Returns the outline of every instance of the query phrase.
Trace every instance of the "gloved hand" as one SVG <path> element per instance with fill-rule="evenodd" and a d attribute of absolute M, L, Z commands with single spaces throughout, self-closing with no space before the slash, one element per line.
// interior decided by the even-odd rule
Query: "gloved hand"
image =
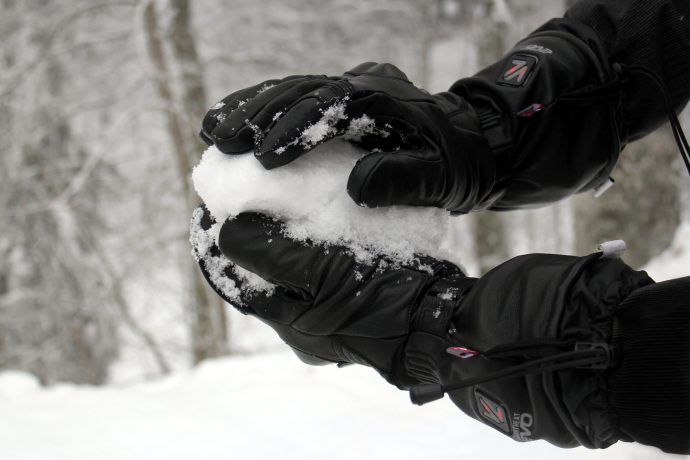
<path fill-rule="evenodd" d="M 494 165 L 474 112 L 461 98 L 451 92 L 432 95 L 414 86 L 401 71 L 391 64 L 364 63 L 338 77 L 312 76 L 291 77 L 277 81 L 270 81 L 228 96 L 208 112 L 203 122 L 202 138 L 213 143 L 224 153 L 241 153 L 255 148 L 256 157 L 268 170 L 292 161 L 318 145 L 336 136 L 342 136 L 373 152 L 360 160 L 352 171 L 347 186 L 348 192 L 356 203 L 373 207 L 400 204 L 443 207 L 454 211 L 467 212 L 486 199 L 494 180 Z"/>
<path fill-rule="evenodd" d="M 471 78 L 458 80 L 449 91 L 433 95 L 414 86 L 400 70 L 390 64 L 364 63 L 339 77 L 297 76 L 268 81 L 232 94 L 211 108 L 204 119 L 201 137 L 226 153 L 241 153 L 254 149 L 258 160 L 268 169 L 284 165 L 334 136 L 342 136 L 372 151 L 357 163 L 348 180 L 348 192 L 356 203 L 374 207 L 400 204 L 441 207 L 459 213 L 486 208 L 509 209 L 540 205 L 605 183 L 620 151 L 618 74 L 612 71 L 593 31 L 574 20 L 553 20 L 521 42 L 504 58 Z"/>
<path fill-rule="evenodd" d="M 690 317 L 687 301 L 690 277 L 670 284 L 656 284 L 643 272 L 633 270 L 620 260 L 597 253 L 584 257 L 539 254 L 520 256 L 500 265 L 479 279 L 465 277 L 452 263 L 423 258 L 406 265 L 396 265 L 382 257 L 359 263 L 346 248 L 297 242 L 284 235 L 281 222 L 257 213 L 244 213 L 222 224 L 217 243 L 209 238 L 214 221 L 202 207 L 196 211 L 192 225 L 193 248 L 205 276 L 221 297 L 267 324 L 308 364 L 355 363 L 371 366 L 398 388 L 412 391 L 416 402 L 423 403 L 448 393 L 452 401 L 468 415 L 521 442 L 542 438 L 558 446 L 604 448 L 619 440 L 635 440 L 677 453 L 690 453 L 687 435 L 690 389 L 687 385 L 688 326 Z M 237 291 L 245 282 L 235 264 L 275 284 L 273 292 Z"/>
<path fill-rule="evenodd" d="M 427 297 L 437 300 L 436 294 L 446 293 L 448 299 L 438 302 L 450 305 L 468 281 L 457 266 L 423 256 L 403 266 L 381 256 L 363 262 L 357 260 L 348 248 L 295 241 L 284 235 L 282 223 L 262 214 L 244 213 L 222 224 L 216 246 L 212 239 L 214 221 L 206 209 L 198 208 L 193 217 L 191 230 L 193 251 L 207 280 L 220 296 L 244 313 L 257 316 L 272 327 L 300 358 L 311 364 L 326 363 L 358 363 L 373 367 L 390 382 L 401 388 L 407 388 L 415 382 L 406 374 L 402 362 L 402 349 L 416 321 L 420 303 Z M 275 285 L 269 292 L 248 289 L 247 280 L 242 278 L 235 264 Z M 449 309 L 442 313 L 441 321 L 451 313 Z"/>

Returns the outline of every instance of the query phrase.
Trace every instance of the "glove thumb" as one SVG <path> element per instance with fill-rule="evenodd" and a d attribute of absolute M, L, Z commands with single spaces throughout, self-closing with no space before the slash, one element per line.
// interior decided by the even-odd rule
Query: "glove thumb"
<path fill-rule="evenodd" d="M 395 205 L 430 206 L 439 206 L 447 186 L 448 177 L 441 159 L 440 155 L 436 149 L 428 148 L 419 150 L 403 150 L 391 152 L 373 153 L 359 160 L 350 174 L 347 185 L 348 194 L 358 204 L 369 207 L 379 207 Z"/>

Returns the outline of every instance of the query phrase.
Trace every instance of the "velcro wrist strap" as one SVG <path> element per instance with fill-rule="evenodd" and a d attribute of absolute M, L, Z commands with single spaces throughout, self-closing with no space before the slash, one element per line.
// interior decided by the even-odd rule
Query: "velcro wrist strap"
<path fill-rule="evenodd" d="M 459 277 L 442 278 L 431 285 L 423 297 L 412 324 L 412 329 L 418 331 L 426 332 L 443 338 L 447 333 L 449 323 L 461 301 L 473 283 L 474 278 Z"/>

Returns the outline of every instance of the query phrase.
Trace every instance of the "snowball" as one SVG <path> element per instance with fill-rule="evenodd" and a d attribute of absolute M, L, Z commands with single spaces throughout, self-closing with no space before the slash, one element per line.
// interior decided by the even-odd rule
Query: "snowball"
<path fill-rule="evenodd" d="M 287 235 L 298 240 L 309 239 L 319 243 L 344 245 L 350 248 L 359 262 L 366 263 L 379 254 L 385 255 L 394 262 L 407 263 L 422 254 L 459 263 L 458 259 L 443 248 L 450 217 L 446 210 L 427 207 L 398 206 L 373 209 L 359 206 L 352 201 L 346 190 L 347 179 L 356 162 L 365 152 L 342 140 L 336 139 L 320 145 L 296 160 L 279 168 L 266 171 L 252 154 L 225 155 L 212 145 L 206 152 L 192 174 L 196 190 L 216 220 L 221 222 L 244 211 L 257 211 L 276 217 L 285 222 Z M 205 237 L 196 237 L 201 241 L 193 242 L 203 253 L 209 242 L 203 238 L 217 238 L 217 230 L 210 229 Z M 256 278 L 249 280 L 254 289 L 262 289 Z M 331 120 L 339 117 L 334 109 Z M 220 271 L 228 267 L 218 265 Z"/>

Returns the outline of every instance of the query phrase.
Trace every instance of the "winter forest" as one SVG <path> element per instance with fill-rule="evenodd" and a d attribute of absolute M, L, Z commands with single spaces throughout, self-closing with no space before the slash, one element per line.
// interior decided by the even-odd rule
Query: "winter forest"
<path fill-rule="evenodd" d="M 547 20 L 560 15 L 571 1 L 507 0 L 102 0 L 96 1 L 0 0 L 0 261 L 0 458 L 295 458 L 471 458 L 491 443 L 502 454 L 521 459 L 550 454 L 561 458 L 666 458 L 659 451 L 632 444 L 597 452 L 578 449 L 562 452 L 544 443 L 518 444 L 467 418 L 446 401 L 417 408 L 368 369 L 307 368 L 294 358 L 271 329 L 230 309 L 208 287 L 191 256 L 188 231 L 191 212 L 199 203 L 190 175 L 206 146 L 196 137 L 205 110 L 232 91 L 269 79 L 295 74 L 339 75 L 363 61 L 391 62 L 403 70 L 416 85 L 437 93 L 501 57 L 513 43 Z M 690 223 L 690 185 L 668 126 L 626 148 L 613 175 L 617 184 L 599 199 L 587 193 L 540 210 L 506 213 L 481 213 L 455 218 L 448 239 L 474 277 L 515 255 L 536 252 L 586 255 L 602 242 L 618 238 L 627 241 L 626 262 L 659 278 L 688 275 Z"/>

